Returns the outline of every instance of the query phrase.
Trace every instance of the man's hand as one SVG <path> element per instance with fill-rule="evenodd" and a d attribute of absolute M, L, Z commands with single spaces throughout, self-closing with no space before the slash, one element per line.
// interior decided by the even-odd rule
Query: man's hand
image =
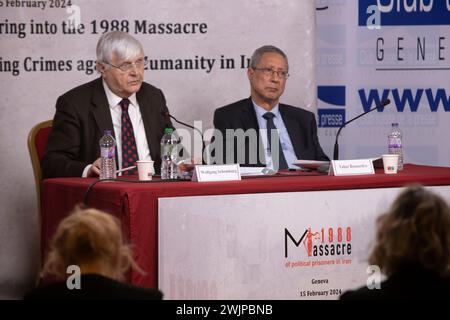
<path fill-rule="evenodd" d="M 87 177 L 95 177 L 100 175 L 101 158 L 98 158 L 92 165 L 89 169 L 87 175 Z"/>

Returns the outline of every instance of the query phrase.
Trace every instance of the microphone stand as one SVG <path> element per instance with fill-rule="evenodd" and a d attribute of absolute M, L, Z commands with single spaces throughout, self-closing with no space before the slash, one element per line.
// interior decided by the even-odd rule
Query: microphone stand
<path fill-rule="evenodd" d="M 390 103 L 390 100 L 388 99 L 383 101 L 382 101 L 380 105 L 373 108 L 365 112 L 346 122 L 340 127 L 339 126 L 338 132 L 337 132 L 335 141 L 334 148 L 333 160 L 338 160 L 339 158 L 339 148 L 338 141 L 339 135 L 341 131 L 346 125 L 363 116 L 371 112 L 376 109 L 381 108 L 379 107 L 383 108 L 386 106 Z"/>
<path fill-rule="evenodd" d="M 204 141 L 203 137 L 203 133 L 197 128 L 196 128 L 193 126 L 178 120 L 168 112 L 162 112 L 162 115 L 166 117 L 168 117 L 172 119 L 176 122 L 187 127 L 192 129 L 196 131 L 200 134 L 202 141 L 202 164 L 206 164 L 203 158 L 204 158 L 204 156 L 203 154 L 206 147 Z"/>

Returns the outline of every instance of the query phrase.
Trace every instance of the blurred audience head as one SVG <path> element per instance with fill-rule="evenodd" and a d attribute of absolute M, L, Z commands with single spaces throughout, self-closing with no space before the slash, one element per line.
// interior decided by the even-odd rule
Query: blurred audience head
<path fill-rule="evenodd" d="M 61 221 L 52 240 L 51 247 L 48 257 L 43 269 L 43 274 L 53 275 L 61 279 L 65 279 L 67 275 L 67 267 L 71 265 L 75 265 L 79 266 L 82 274 L 87 273 L 97 273 L 118 280 L 123 280 L 125 274 L 130 266 L 140 271 L 133 259 L 130 248 L 124 244 L 119 221 L 116 217 L 95 209 L 83 209 L 76 207 L 72 213 Z"/>
<path fill-rule="evenodd" d="M 383 273 L 389 276 L 405 266 L 418 265 L 443 276 L 449 276 L 450 256 L 450 209 L 446 202 L 438 195 L 418 185 L 413 185 L 401 192 L 394 202 L 389 211 L 378 218 L 377 223 L 377 242 L 369 259 L 369 263 L 380 266 Z"/>

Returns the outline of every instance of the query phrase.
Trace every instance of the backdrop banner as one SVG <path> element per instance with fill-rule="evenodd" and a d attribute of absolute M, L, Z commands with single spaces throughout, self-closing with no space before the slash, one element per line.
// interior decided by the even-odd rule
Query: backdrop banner
<path fill-rule="evenodd" d="M 268 44 L 280 47 L 289 57 L 290 75 L 282 102 L 305 108 L 315 112 L 316 86 L 314 69 L 315 1 L 279 0 L 220 1 L 202 0 L 177 1 L 135 0 L 124 1 L 114 0 L 50 0 L 30 1 L 0 0 L 0 86 L 2 95 L 0 125 L 2 182 L 0 226 L 0 297 L 20 296 L 24 289 L 33 285 L 38 263 L 38 220 L 32 171 L 26 145 L 26 138 L 31 127 L 39 122 L 54 117 L 56 97 L 74 87 L 98 77 L 94 68 L 96 57 L 95 50 L 97 41 L 104 32 L 118 30 L 129 32 L 143 43 L 146 55 L 150 62 L 144 79 L 164 91 L 170 112 L 177 118 L 192 125 L 195 120 L 202 121 L 202 130 L 211 128 L 214 109 L 250 95 L 246 70 L 250 56 L 257 47 Z"/>
<path fill-rule="evenodd" d="M 342 131 L 340 139 L 340 159 L 346 159 L 375 157 L 387 152 L 388 144 L 387 135 L 393 122 L 397 122 L 403 133 L 403 150 L 406 162 L 421 164 L 449 166 L 450 160 L 450 84 L 448 80 L 450 76 L 450 1 L 431 1 L 323 0 L 317 2 L 317 7 L 322 9 L 317 12 L 317 70 L 318 92 L 318 118 L 320 137 L 326 151 L 330 156 L 338 127 L 355 116 L 377 106 L 383 99 L 390 99 L 391 103 L 383 110 L 378 110 L 352 123 Z"/>

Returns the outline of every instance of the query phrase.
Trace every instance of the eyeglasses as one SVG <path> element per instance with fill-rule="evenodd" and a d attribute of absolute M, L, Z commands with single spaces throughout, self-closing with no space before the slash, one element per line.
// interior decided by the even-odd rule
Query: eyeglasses
<path fill-rule="evenodd" d="M 147 60 L 143 58 L 142 59 L 138 59 L 138 60 L 132 63 L 133 62 L 126 62 L 122 64 L 119 66 L 117 66 L 111 63 L 104 61 L 102 61 L 106 64 L 121 70 L 121 71 L 126 72 L 127 72 L 131 70 L 135 67 L 138 69 L 145 67 L 148 65 L 148 60 Z"/>
<path fill-rule="evenodd" d="M 270 77 L 275 75 L 280 78 L 286 79 L 289 77 L 289 73 L 287 71 L 281 70 L 275 70 L 271 68 L 253 68 L 254 70 L 261 71 L 266 77 Z"/>

